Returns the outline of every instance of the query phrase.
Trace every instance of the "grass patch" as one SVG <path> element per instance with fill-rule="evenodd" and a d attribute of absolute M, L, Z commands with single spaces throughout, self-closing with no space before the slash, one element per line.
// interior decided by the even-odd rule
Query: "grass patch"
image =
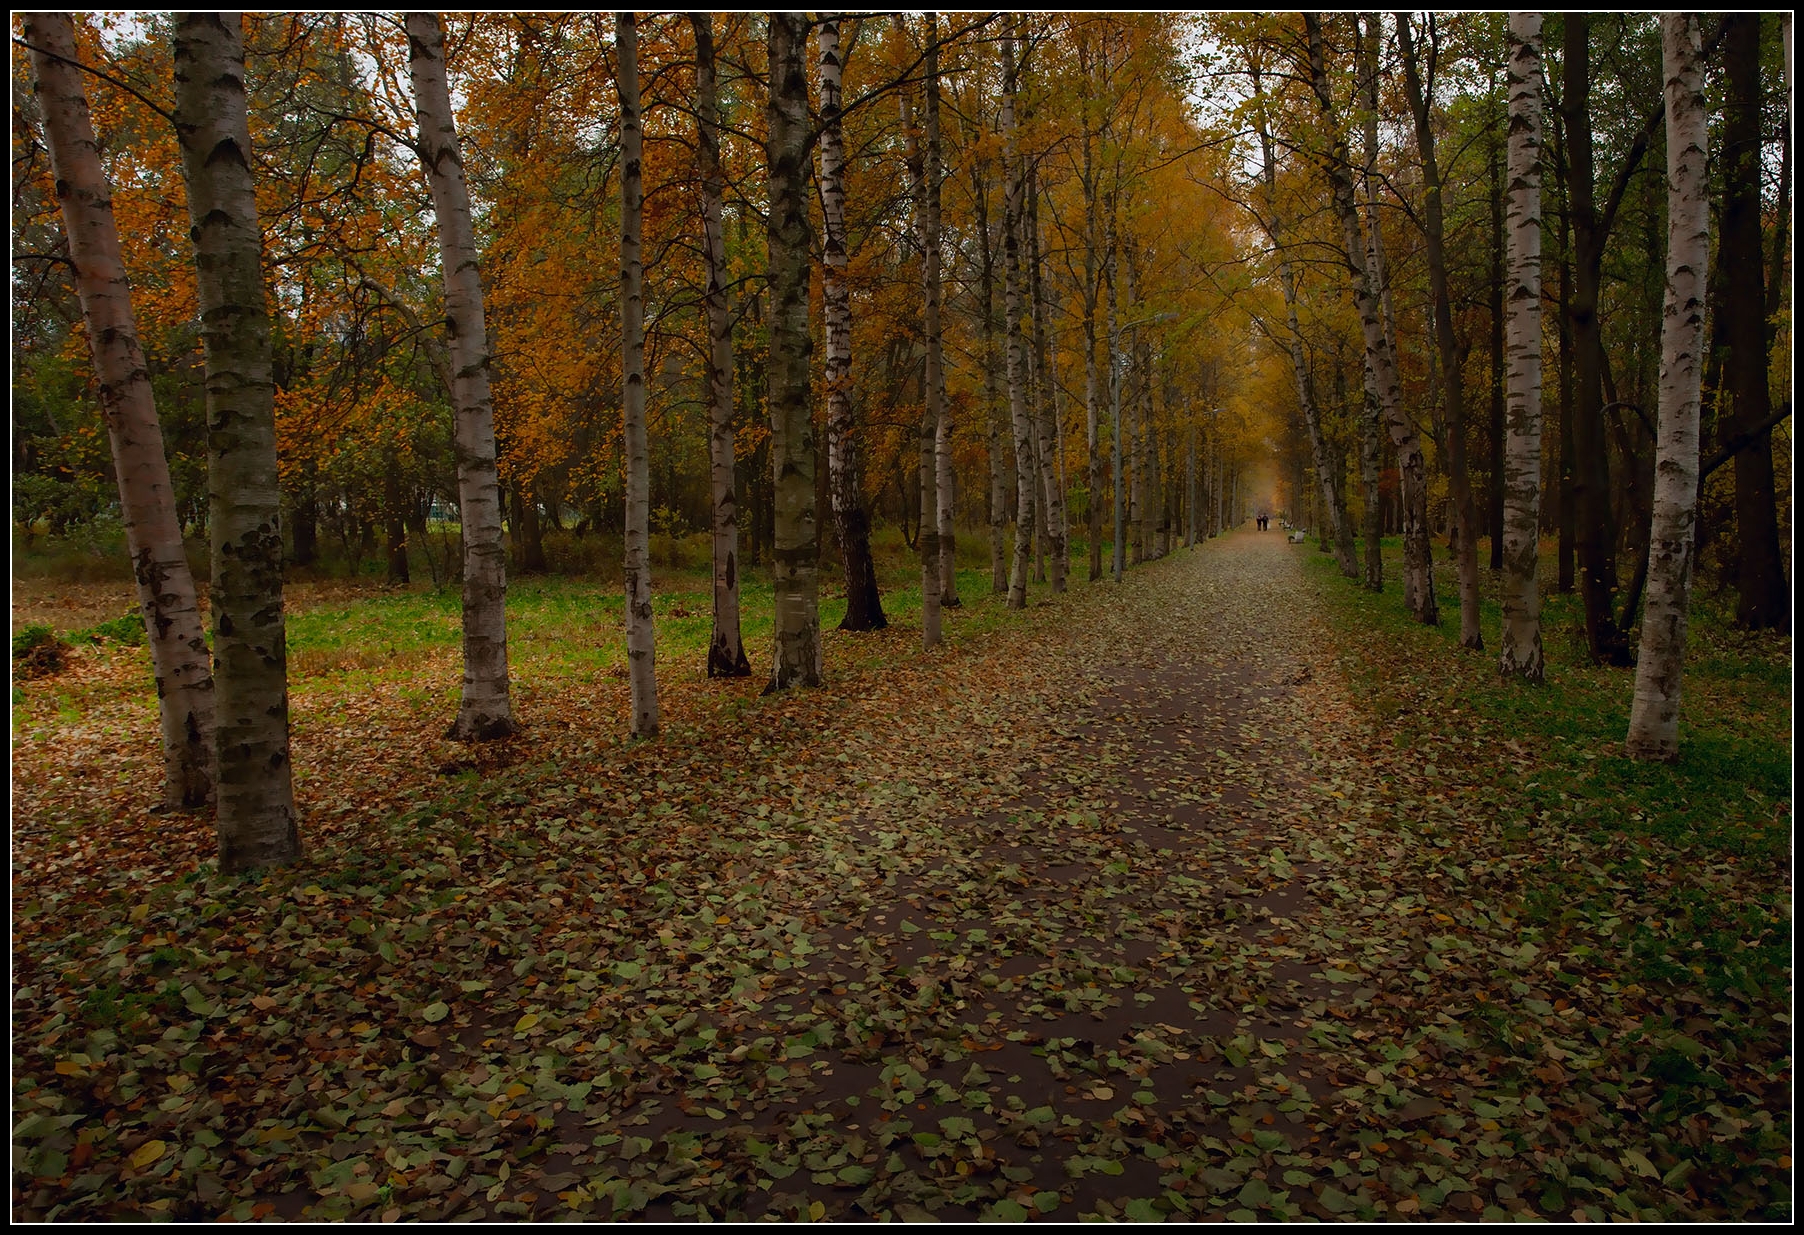
<path fill-rule="evenodd" d="M 1384 541 L 1387 590 L 1374 596 L 1339 576 L 1333 558 L 1308 551 L 1305 569 L 1325 607 L 1343 668 L 1387 739 L 1423 764 L 1446 763 L 1449 737 L 1469 741 L 1474 756 L 1454 760 L 1466 808 L 1498 823 L 1507 842 L 1542 850 L 1537 871 L 1520 896 L 1523 918 L 1557 934 L 1577 923 L 1607 923 L 1624 895 L 1659 906 L 1658 915 L 1615 928 L 1626 939 L 1630 973 L 1642 981 L 1783 1000 L 1790 981 L 1791 710 L 1789 640 L 1733 630 L 1726 614 L 1703 597 L 1695 606 L 1688 639 L 1679 758 L 1671 764 L 1632 761 L 1624 753 L 1634 672 L 1591 664 L 1583 642 L 1581 600 L 1574 595 L 1547 594 L 1542 609 L 1547 681 L 1538 689 L 1501 678 L 1495 660 L 1501 620 L 1494 577 L 1486 573 L 1482 626 L 1487 650 L 1474 653 L 1458 646 L 1457 585 L 1452 562 L 1436 562 L 1442 622 L 1432 629 L 1415 623 L 1402 604 L 1400 541 Z M 1554 578 L 1551 554 L 1542 563 L 1542 579 Z M 1583 858 L 1555 838 L 1573 838 Z"/>
<path fill-rule="evenodd" d="M 1533 744 L 1533 779 L 1522 786 L 1536 805 L 1567 803 L 1574 817 L 1594 830 L 1632 833 L 1731 854 L 1774 860 L 1789 852 L 1791 792 L 1790 640 L 1737 633 L 1707 602 L 1694 609 L 1685 672 L 1680 758 L 1672 765 L 1633 761 L 1623 753 L 1633 689 L 1633 671 L 1592 665 L 1583 647 L 1581 602 L 1576 595 L 1546 595 L 1542 615 L 1548 679 L 1540 689 L 1501 679 L 1494 660 L 1502 618 L 1493 580 L 1487 572 L 1481 622 L 1487 650 L 1475 653 L 1458 646 L 1457 587 L 1451 562 L 1437 562 L 1436 585 L 1443 616 L 1438 628 L 1416 624 L 1402 605 L 1400 541 L 1384 541 L 1388 588 L 1380 595 L 1365 593 L 1340 577 L 1331 558 L 1310 552 L 1306 566 L 1339 632 L 1339 648 L 1364 694 L 1390 722 L 1399 739 L 1428 752 L 1447 725 L 1482 724 L 1506 741 Z M 1543 579 L 1552 578 L 1552 557 L 1543 563 Z"/>

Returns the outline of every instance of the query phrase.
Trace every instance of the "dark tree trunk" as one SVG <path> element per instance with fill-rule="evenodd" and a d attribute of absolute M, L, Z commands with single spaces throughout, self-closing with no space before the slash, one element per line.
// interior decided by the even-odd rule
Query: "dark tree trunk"
<path fill-rule="evenodd" d="M 1490 279 L 1489 289 L 1491 382 L 1489 423 L 1491 455 L 1491 471 L 1488 495 L 1489 570 L 1501 571 L 1503 562 L 1504 476 L 1504 278 L 1503 173 L 1498 142 L 1493 141 L 1489 148 L 1491 224 Z"/>
<path fill-rule="evenodd" d="M 405 512 L 403 505 L 398 462 L 392 454 L 386 460 L 384 480 L 384 512 L 386 535 L 387 576 L 390 584 L 406 584 L 410 582 Z"/>
<path fill-rule="evenodd" d="M 838 19 L 828 18 L 818 28 L 820 109 L 817 187 L 823 213 L 822 299 L 824 319 L 824 392 L 828 466 L 824 480 L 841 548 L 847 608 L 839 629 L 849 631 L 882 630 L 886 625 L 869 539 L 870 517 L 863 497 L 861 446 L 851 398 L 852 338 L 853 330 L 850 288 L 844 276 L 849 258 L 845 211 L 844 150 L 840 86 L 843 63 Z"/>
<path fill-rule="evenodd" d="M 318 495 L 310 473 L 303 482 L 303 486 L 295 498 L 292 514 L 293 530 L 293 548 L 291 561 L 294 566 L 310 566 L 318 560 Z"/>
<path fill-rule="evenodd" d="M 1428 259 L 1436 342 L 1441 362 L 1446 405 L 1449 485 L 1457 543 L 1456 558 L 1459 582 L 1462 645 L 1476 650 L 1483 647 L 1480 619 L 1480 591 L 1476 553 L 1477 514 L 1471 487 L 1466 445 L 1467 417 L 1463 367 L 1466 351 L 1455 335 L 1444 245 L 1441 180 L 1428 100 L 1416 60 L 1407 17 L 1399 14 L 1397 27 L 1425 187 L 1424 233 Z M 1438 60 L 1433 32 L 1430 27 L 1428 73 L 1432 79 Z"/>
<path fill-rule="evenodd" d="M 1572 413 L 1572 466 L 1576 543 L 1588 643 L 1592 656 L 1605 663 L 1626 667 L 1630 660 L 1626 633 L 1617 622 L 1615 606 L 1618 581 L 1616 558 L 1617 531 L 1611 504 L 1610 475 L 1603 409 L 1603 363 L 1601 325 L 1598 315 L 1602 252 L 1608 228 L 1595 207 L 1589 95 L 1588 18 L 1575 12 L 1565 18 L 1562 111 L 1573 244 L 1574 283 L 1567 310 L 1574 351 L 1574 391 Z"/>
<path fill-rule="evenodd" d="M 1570 207 L 1566 190 L 1563 129 L 1556 109 L 1551 116 L 1555 134 L 1554 161 L 1560 204 L 1559 216 L 1558 369 L 1559 410 L 1558 465 L 1554 490 L 1557 507 L 1557 587 L 1561 594 L 1569 594 L 1575 589 L 1575 528 L 1572 462 L 1573 456 L 1573 344 L 1570 320 L 1570 306 L 1572 277 Z"/>
<path fill-rule="evenodd" d="M 1764 263 L 1761 245 L 1761 106 L 1759 13 L 1738 13 L 1725 16 L 1724 40 L 1728 90 L 1725 104 L 1720 259 L 1724 285 L 1733 291 L 1719 302 L 1728 349 L 1725 384 L 1731 399 L 1730 432 L 1746 432 L 1765 422 L 1770 414 Z M 1785 630 L 1789 625 L 1789 596 L 1779 544 L 1771 438 L 1767 430 L 1735 454 L 1735 507 L 1738 547 L 1738 624 L 1752 629 Z"/>

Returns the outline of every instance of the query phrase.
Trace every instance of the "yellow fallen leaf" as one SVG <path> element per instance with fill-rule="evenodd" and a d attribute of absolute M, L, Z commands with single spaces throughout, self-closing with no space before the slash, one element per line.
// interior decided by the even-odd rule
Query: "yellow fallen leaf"
<path fill-rule="evenodd" d="M 159 1160 L 167 1150 L 166 1142 L 158 1138 L 146 1142 L 133 1152 L 129 1159 L 129 1163 L 133 1169 L 142 1170 Z"/>
<path fill-rule="evenodd" d="M 528 1012 L 521 1016 L 514 1027 L 516 1033 L 523 1032 L 531 1028 L 538 1023 L 540 1019 L 538 1013 Z"/>

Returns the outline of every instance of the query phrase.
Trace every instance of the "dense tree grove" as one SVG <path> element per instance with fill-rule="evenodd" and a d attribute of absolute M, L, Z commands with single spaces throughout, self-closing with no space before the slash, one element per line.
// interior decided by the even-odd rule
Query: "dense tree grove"
<path fill-rule="evenodd" d="M 957 616 L 957 554 L 984 556 L 1010 603 L 1143 562 L 1267 512 L 1318 533 L 1346 575 L 1382 590 L 1379 537 L 1402 534 L 1404 596 L 1417 622 L 1439 623 L 1435 561 L 1457 564 L 1461 642 L 1480 648 L 1480 599 L 1503 599 L 1503 671 L 1540 680 L 1542 591 L 1579 591 L 1591 656 L 1628 666 L 1645 600 L 1681 642 L 1689 588 L 1734 593 L 1744 626 L 1788 630 L 1791 511 L 1789 17 L 1708 14 L 1664 38 L 1697 76 L 1683 237 L 1702 257 L 1669 275 L 1679 229 L 1662 24 L 1649 14 L 638 15 L 305 13 L 222 18 L 242 39 L 253 227 L 259 225 L 269 368 L 229 375 L 196 182 L 222 161 L 190 146 L 202 100 L 182 95 L 184 31 L 167 15 L 14 23 L 13 514 L 17 536 L 98 536 L 143 524 L 103 343 L 117 334 L 89 309 L 90 248 L 64 198 L 109 196 L 138 339 L 131 369 L 160 436 L 163 538 L 214 536 L 214 622 L 229 588 L 263 587 L 273 603 L 234 600 L 274 632 L 257 656 L 279 669 L 279 576 L 229 546 L 278 532 L 287 571 L 375 571 L 464 589 L 464 687 L 453 735 L 479 741 L 513 733 L 504 600 L 509 573 L 618 568 L 630 594 L 634 733 L 657 732 L 652 569 L 692 535 L 714 557 L 716 625 L 709 674 L 767 673 L 772 690 L 820 679 L 820 588 L 845 588 L 848 630 L 886 624 L 872 540 L 892 529 L 919 552 L 930 648 Z M 216 404 L 233 380 L 272 402 L 276 472 L 249 480 Z M 84 89 L 103 184 L 76 188 L 56 125 Z M 1691 393 L 1669 388 L 1673 294 L 1678 277 L 1696 280 Z M 776 580 L 774 645 L 744 646 L 737 586 L 756 571 Z M 208 776 L 167 717 L 173 800 L 196 803 Z M 220 663 L 219 701 L 270 693 Z M 267 510 L 244 487 L 270 482 Z"/>

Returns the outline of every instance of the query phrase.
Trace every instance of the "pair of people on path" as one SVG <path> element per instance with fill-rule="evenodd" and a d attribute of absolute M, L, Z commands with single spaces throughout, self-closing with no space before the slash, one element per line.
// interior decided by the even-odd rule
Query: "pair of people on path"
<path fill-rule="evenodd" d="M 1268 530 L 1269 524 L 1269 514 L 1261 513 L 1256 516 L 1256 523 L 1257 529 L 1261 531 Z"/>

